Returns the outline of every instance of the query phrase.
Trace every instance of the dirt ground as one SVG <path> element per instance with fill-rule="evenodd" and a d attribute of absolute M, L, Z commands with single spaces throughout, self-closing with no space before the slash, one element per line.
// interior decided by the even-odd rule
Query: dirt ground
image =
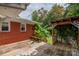
<path fill-rule="evenodd" d="M 25 40 L 27 41 L 19 42 L 15 43 L 3 46 L 0 47 L 0 52 L 1 50 L 0 55 L 3 56 L 69 56 L 76 55 L 76 53 L 74 51 L 73 53 L 72 55 L 72 50 L 63 50 L 57 47 L 52 45 L 48 45 L 47 43 L 43 42 L 34 42 L 30 40 Z M 73 50 L 77 52 L 78 52 L 77 56 L 78 54 L 79 56 L 79 52 L 75 50 Z M 3 52 L 2 53 L 2 51 L 3 51 Z"/>

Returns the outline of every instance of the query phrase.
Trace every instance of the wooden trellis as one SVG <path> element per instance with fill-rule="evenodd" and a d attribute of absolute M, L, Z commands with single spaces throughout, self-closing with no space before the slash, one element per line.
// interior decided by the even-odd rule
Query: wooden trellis
<path fill-rule="evenodd" d="M 53 32 L 53 28 L 54 30 L 55 26 L 60 25 L 65 25 L 69 24 L 73 25 L 78 28 L 78 29 L 77 42 L 79 46 L 79 15 L 78 17 L 74 17 L 63 19 L 59 19 L 51 21 L 52 27 L 52 34 Z M 52 35 L 53 37 L 53 34 Z"/>

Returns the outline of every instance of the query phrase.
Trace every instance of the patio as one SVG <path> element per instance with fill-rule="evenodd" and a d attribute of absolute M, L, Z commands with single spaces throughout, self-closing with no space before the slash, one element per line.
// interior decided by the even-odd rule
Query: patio
<path fill-rule="evenodd" d="M 46 44 L 48 43 L 41 42 L 37 43 L 39 42 L 34 42 L 30 40 L 26 40 L 24 41 L 11 44 L 6 45 L 8 46 L 5 45 L 0 47 L 0 55 L 3 56 L 68 56 L 75 55 L 79 55 L 79 51 L 75 49 L 69 49 L 66 47 L 64 48 L 63 46 L 61 49 L 61 46 L 58 46 L 54 45 L 56 46 L 50 45 Z"/>

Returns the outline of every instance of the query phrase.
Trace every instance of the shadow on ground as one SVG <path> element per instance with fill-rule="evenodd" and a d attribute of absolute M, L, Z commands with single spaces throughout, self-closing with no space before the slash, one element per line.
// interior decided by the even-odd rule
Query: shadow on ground
<path fill-rule="evenodd" d="M 45 44 L 41 46 L 35 49 L 37 50 L 35 51 L 30 55 L 33 56 L 71 56 L 72 55 L 71 51 L 67 51 L 56 48 L 51 45 Z"/>

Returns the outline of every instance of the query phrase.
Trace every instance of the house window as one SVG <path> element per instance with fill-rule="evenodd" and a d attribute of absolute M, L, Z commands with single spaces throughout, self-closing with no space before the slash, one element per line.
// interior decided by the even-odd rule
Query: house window
<path fill-rule="evenodd" d="M 21 24 L 20 31 L 22 32 L 26 32 L 26 24 Z"/>
<path fill-rule="evenodd" d="M 1 31 L 4 32 L 9 32 L 10 28 L 9 30 L 10 26 L 9 28 L 9 23 L 7 22 L 2 22 Z"/>

